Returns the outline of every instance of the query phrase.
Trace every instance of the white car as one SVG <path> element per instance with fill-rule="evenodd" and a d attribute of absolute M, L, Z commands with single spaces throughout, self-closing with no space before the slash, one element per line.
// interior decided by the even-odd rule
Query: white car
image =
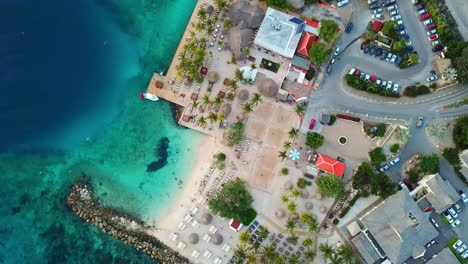
<path fill-rule="evenodd" d="M 454 203 L 454 207 L 457 212 L 457 213 L 461 212 L 462 209 L 461 209 L 460 205 L 456 203 L 455 205 Z"/>
<path fill-rule="evenodd" d="M 432 219 L 431 217 L 431 221 L 437 229 L 438 227 L 439 229 L 439 226 L 433 217 Z"/>
<path fill-rule="evenodd" d="M 426 19 L 428 20 L 424 20 L 423 23 L 424 25 L 428 25 L 434 22 L 433 21 L 432 19 Z"/>
<path fill-rule="evenodd" d="M 373 20 L 374 19 L 378 19 L 383 20 L 384 17 L 383 14 L 376 14 L 372 15 Z"/>
<path fill-rule="evenodd" d="M 368 73 L 365 77 L 365 81 L 368 82 L 369 82 L 370 78 L 370 76 Z"/>
<path fill-rule="evenodd" d="M 386 87 L 387 90 L 391 89 L 393 85 L 393 82 L 392 81 L 388 81 Z"/>
<path fill-rule="evenodd" d="M 444 214 L 444 215 L 450 224 L 452 224 L 454 221 L 453 217 L 449 214 Z"/>
<path fill-rule="evenodd" d="M 412 44 L 413 43 L 409 40 L 406 41 L 406 46 L 411 46 Z"/>
<path fill-rule="evenodd" d="M 432 46 L 434 46 L 440 44 L 440 41 L 436 40 L 435 40 L 431 42 Z"/>
<path fill-rule="evenodd" d="M 382 82 L 379 78 L 378 80 L 377 78 L 376 83 L 379 87 L 380 86 Z"/>
<path fill-rule="evenodd" d="M 344 6 L 348 4 L 349 4 L 349 0 L 345 0 L 337 2 L 337 6 L 340 7 Z"/>
<path fill-rule="evenodd" d="M 452 246 L 453 249 L 456 249 L 462 245 L 463 243 L 459 238 Z"/>
<path fill-rule="evenodd" d="M 383 80 L 385 81 L 382 81 L 381 86 L 383 88 L 385 88 L 387 84 L 387 81 Z"/>
<path fill-rule="evenodd" d="M 464 259 L 468 258 L 468 250 L 466 251 L 462 254 L 461 255 L 462 259 Z"/>
<path fill-rule="evenodd" d="M 389 12 L 390 11 L 391 11 L 395 9 L 398 9 L 398 7 L 395 3 L 395 5 L 390 6 L 387 8 Z"/>
<path fill-rule="evenodd" d="M 379 14 L 383 12 L 382 8 L 377 8 L 379 9 L 374 9 L 373 12 L 375 14 Z"/>
<path fill-rule="evenodd" d="M 396 93 L 397 93 L 399 89 L 399 85 L 398 84 L 394 84 L 393 88 L 393 92 Z"/>
<path fill-rule="evenodd" d="M 394 10 L 390 12 L 390 16 L 394 16 L 400 13 L 399 12 L 398 10 Z"/>
<path fill-rule="evenodd" d="M 427 12 L 427 10 L 426 9 L 422 9 L 418 11 L 418 14 L 421 15 Z"/>
<path fill-rule="evenodd" d="M 403 23 L 403 21 L 402 20 L 398 20 L 397 23 L 397 25 L 402 25 Z"/>
<path fill-rule="evenodd" d="M 407 30 L 403 30 L 398 32 L 400 33 L 398 34 L 403 35 L 408 33 L 408 31 Z"/>
<path fill-rule="evenodd" d="M 396 164 L 400 161 L 400 160 L 397 156 L 396 158 L 389 162 L 391 166 L 392 164 L 392 166 Z M 394 88 L 395 86 L 399 87 L 398 84 L 394 84 Z"/>
<path fill-rule="evenodd" d="M 467 248 L 468 247 L 464 244 L 462 244 L 457 250 L 458 253 L 460 253 L 464 252 Z"/>
<path fill-rule="evenodd" d="M 392 55 L 392 57 L 390 61 L 390 63 L 394 63 L 397 57 L 396 55 Z"/>
<path fill-rule="evenodd" d="M 429 36 L 437 33 L 437 30 L 436 29 L 432 29 L 432 30 L 426 32 L 427 36 Z"/>
<path fill-rule="evenodd" d="M 425 80 L 428 82 L 430 82 L 438 80 L 438 76 L 437 75 L 433 75 L 429 77 Z"/>
<path fill-rule="evenodd" d="M 369 0 L 366 2 L 370 5 L 377 2 L 377 0 Z"/>
<path fill-rule="evenodd" d="M 468 202 L 468 198 L 466 194 L 464 192 L 460 190 L 459 193 L 461 197 L 463 202 L 466 203 Z"/>
<path fill-rule="evenodd" d="M 448 211 L 450 214 L 451 215 L 455 218 L 459 217 L 458 216 L 458 215 L 455 210 L 451 207 L 448 209 Z"/>
<path fill-rule="evenodd" d="M 394 15 L 396 16 L 392 16 L 391 19 L 392 21 L 401 20 L 402 16 L 401 18 L 401 15 Z"/>
<path fill-rule="evenodd" d="M 458 226 L 458 225 L 462 222 L 458 219 L 454 219 L 456 220 L 451 224 L 453 228 L 454 227 Z"/>

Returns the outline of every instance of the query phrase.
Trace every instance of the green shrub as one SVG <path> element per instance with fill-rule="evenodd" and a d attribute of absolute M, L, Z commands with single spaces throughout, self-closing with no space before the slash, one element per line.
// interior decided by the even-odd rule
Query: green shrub
<path fill-rule="evenodd" d="M 451 164 L 455 166 L 460 166 L 460 160 L 458 150 L 455 148 L 445 148 L 443 151 L 442 156 Z"/>
<path fill-rule="evenodd" d="M 422 86 L 409 86 L 405 88 L 403 94 L 406 96 L 411 97 L 415 97 L 420 95 L 429 94 L 430 92 L 430 88 L 424 85 L 420 85 Z"/>
<path fill-rule="evenodd" d="M 339 223 L 339 219 L 337 218 L 336 218 L 331 222 L 335 225 L 337 225 Z"/>
<path fill-rule="evenodd" d="M 361 196 L 361 195 L 360 191 L 356 196 L 354 196 L 352 200 L 349 202 L 349 206 L 352 207 L 355 203 Z"/>
<path fill-rule="evenodd" d="M 289 172 L 288 168 L 282 168 L 281 170 L 281 174 L 285 176 L 289 174 Z"/>
<path fill-rule="evenodd" d="M 383 96 L 392 97 L 399 97 L 399 93 L 394 93 L 377 85 L 376 83 L 368 82 L 365 81 L 356 76 L 348 74 L 346 74 L 344 78 L 347 84 L 351 87 L 360 90 L 379 95 Z"/>
<path fill-rule="evenodd" d="M 370 160 L 371 158 L 371 162 L 375 167 L 377 169 L 379 169 L 386 160 L 386 157 L 383 151 L 383 149 L 382 147 L 378 147 L 373 149 L 369 152 Z"/>
<path fill-rule="evenodd" d="M 455 125 L 453 129 L 452 137 L 455 144 L 457 148 L 461 150 L 466 149 L 468 149 L 468 115 L 466 115 L 456 119 Z"/>
<path fill-rule="evenodd" d="M 331 115 L 330 117 L 330 121 L 329 125 L 333 125 L 334 124 L 336 120 L 336 116 L 335 115 Z"/>
<path fill-rule="evenodd" d="M 311 185 L 311 182 L 310 182 L 305 179 L 301 177 L 302 178 L 298 178 L 297 183 L 297 187 L 301 189 L 304 189 L 306 186 Z"/>
<path fill-rule="evenodd" d="M 435 154 L 431 154 L 433 155 L 421 155 L 419 160 L 418 167 L 423 173 L 428 174 L 433 174 L 439 172 L 439 165 L 440 167 L 439 157 Z"/>
<path fill-rule="evenodd" d="M 383 137 L 386 131 L 386 124 L 382 123 L 379 123 L 377 127 L 376 135 L 379 137 Z"/>
<path fill-rule="evenodd" d="M 257 217 L 257 213 L 253 208 L 249 208 L 247 211 L 240 215 L 240 219 L 239 220 L 243 225 L 247 226 Z"/>
<path fill-rule="evenodd" d="M 396 143 L 394 144 L 390 147 L 390 152 L 395 153 L 397 153 L 398 152 L 400 147 L 399 144 Z"/>
<path fill-rule="evenodd" d="M 363 198 L 369 197 L 370 195 L 369 191 L 367 190 L 362 190 L 360 193 Z"/>
<path fill-rule="evenodd" d="M 345 207 L 339 215 L 339 218 L 343 218 L 348 212 L 350 209 L 350 207 L 348 206 L 346 207 Z"/>

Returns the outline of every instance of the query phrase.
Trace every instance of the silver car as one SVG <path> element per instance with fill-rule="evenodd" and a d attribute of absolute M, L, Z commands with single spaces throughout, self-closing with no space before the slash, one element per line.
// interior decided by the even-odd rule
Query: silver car
<path fill-rule="evenodd" d="M 387 90 L 391 89 L 393 85 L 393 82 L 392 81 L 388 81 L 386 87 Z"/>
<path fill-rule="evenodd" d="M 437 30 L 436 29 L 432 29 L 432 30 L 426 32 L 427 36 L 429 36 L 437 33 Z"/>

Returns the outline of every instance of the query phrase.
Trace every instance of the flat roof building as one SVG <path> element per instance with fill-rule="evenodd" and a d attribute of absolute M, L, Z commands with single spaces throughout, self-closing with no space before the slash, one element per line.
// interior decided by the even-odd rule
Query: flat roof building
<path fill-rule="evenodd" d="M 447 247 L 444 249 L 435 256 L 432 259 L 425 263 L 428 264 L 458 264 L 459 262 L 458 260 L 451 250 Z"/>
<path fill-rule="evenodd" d="M 409 194 L 418 200 L 426 198 L 434 209 L 440 214 L 450 207 L 461 198 L 451 184 L 447 182 L 438 174 L 428 175 L 424 177 L 418 182 L 418 186 L 412 191 Z"/>
<path fill-rule="evenodd" d="M 255 44 L 271 51 L 287 58 L 292 58 L 295 52 L 305 27 L 305 21 L 301 19 L 271 8 L 268 8 L 254 41 Z"/>

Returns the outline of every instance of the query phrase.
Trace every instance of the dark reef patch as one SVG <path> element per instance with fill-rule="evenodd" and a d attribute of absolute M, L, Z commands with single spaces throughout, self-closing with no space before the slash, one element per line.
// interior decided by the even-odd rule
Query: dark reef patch
<path fill-rule="evenodd" d="M 158 158 L 157 160 L 150 163 L 147 167 L 146 171 L 149 172 L 154 172 L 167 165 L 168 156 L 169 140 L 167 137 L 163 137 L 159 142 L 155 150 L 155 154 Z"/>

